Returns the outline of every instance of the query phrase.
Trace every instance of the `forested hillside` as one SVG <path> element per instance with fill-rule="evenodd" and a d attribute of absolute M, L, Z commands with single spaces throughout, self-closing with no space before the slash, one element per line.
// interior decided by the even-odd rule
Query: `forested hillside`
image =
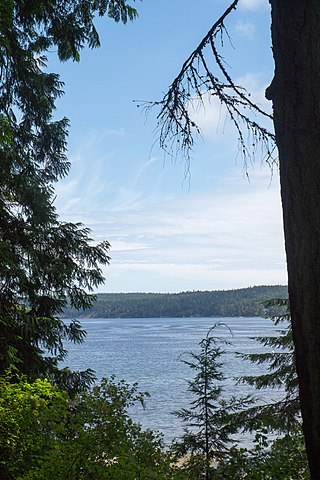
<path fill-rule="evenodd" d="M 281 298 L 287 298 L 287 286 L 257 286 L 241 289 L 222 291 L 198 291 L 162 294 L 158 293 L 109 293 L 99 294 L 91 309 L 84 311 L 77 311 L 68 307 L 64 312 L 64 317 L 117 318 L 134 318 L 173 317 L 211 317 L 258 316 L 276 313 L 272 307 L 266 307 L 262 302 L 270 299 Z"/>

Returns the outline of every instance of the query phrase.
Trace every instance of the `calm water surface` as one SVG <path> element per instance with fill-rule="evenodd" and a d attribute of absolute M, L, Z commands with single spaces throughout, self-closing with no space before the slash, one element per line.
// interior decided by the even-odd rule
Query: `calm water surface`
<path fill-rule="evenodd" d="M 98 378 L 107 377 L 114 373 L 119 380 L 124 379 L 129 383 L 138 382 L 140 391 L 148 391 L 151 396 L 147 401 L 147 407 L 144 411 L 140 406 L 134 409 L 132 416 L 146 427 L 163 432 L 166 440 L 169 441 L 182 432 L 181 423 L 170 413 L 187 405 L 190 398 L 187 392 L 186 380 L 192 378 L 191 370 L 178 359 L 186 351 L 199 352 L 198 344 L 205 336 L 209 328 L 219 321 L 231 328 L 233 337 L 226 327 L 221 326 L 214 331 L 216 335 L 233 343 L 224 348 L 228 351 L 224 356 L 225 390 L 227 395 L 248 393 L 248 387 L 243 385 L 235 385 L 234 377 L 245 375 L 255 375 L 261 373 L 261 367 L 243 361 L 236 357 L 235 352 L 248 353 L 257 353 L 262 351 L 261 345 L 249 337 L 272 336 L 276 330 L 272 320 L 260 318 L 240 318 L 163 318 L 141 319 L 95 319 L 81 320 L 81 324 L 87 332 L 86 342 L 81 345 L 68 345 L 69 354 L 66 363 L 71 369 L 82 370 L 92 367 Z M 260 394 L 265 398 L 275 397 L 277 392 L 269 391 Z"/>

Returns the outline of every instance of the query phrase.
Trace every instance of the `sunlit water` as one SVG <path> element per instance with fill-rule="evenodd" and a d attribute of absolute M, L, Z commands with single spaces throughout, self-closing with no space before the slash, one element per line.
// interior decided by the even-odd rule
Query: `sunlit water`
<path fill-rule="evenodd" d="M 187 379 L 192 378 L 193 371 L 179 360 L 180 355 L 189 351 L 198 352 L 200 339 L 204 338 L 209 328 L 219 321 L 228 326 L 232 331 L 232 336 L 226 327 L 221 326 L 214 330 L 214 336 L 222 337 L 233 344 L 224 347 L 227 352 L 223 357 L 224 365 L 223 369 L 226 377 L 225 383 L 225 395 L 244 395 L 252 391 L 245 385 L 236 385 L 235 377 L 243 375 L 256 375 L 262 372 L 261 367 L 244 361 L 237 357 L 234 353 L 259 353 L 264 348 L 250 337 L 271 336 L 277 331 L 271 320 L 260 318 L 244 318 L 164 318 L 142 319 L 97 319 L 81 320 L 81 324 L 87 332 L 86 342 L 81 345 L 68 345 L 69 353 L 66 364 L 74 370 L 94 369 L 99 379 L 115 374 L 118 379 L 124 379 L 129 383 L 138 382 L 140 391 L 148 391 L 151 396 L 147 400 L 145 411 L 140 407 L 135 408 L 132 414 L 135 420 L 141 422 L 144 427 L 161 431 L 168 442 L 183 432 L 180 420 L 173 416 L 172 412 L 188 405 Z M 268 400 L 277 396 L 276 391 L 264 391 L 259 393 L 261 398 Z"/>

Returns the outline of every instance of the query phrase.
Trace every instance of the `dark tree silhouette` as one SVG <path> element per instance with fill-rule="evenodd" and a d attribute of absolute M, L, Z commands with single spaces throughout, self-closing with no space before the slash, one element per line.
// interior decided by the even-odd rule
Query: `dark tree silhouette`
<path fill-rule="evenodd" d="M 94 25 L 95 16 L 106 16 L 123 23 L 136 16 L 136 11 L 123 0 L 86 1 L 82 0 L 44 0 L 37 2 L 26 0 L 5 0 L 1 3 L 0 25 L 0 374 L 10 367 L 27 374 L 29 378 L 44 376 L 60 383 L 65 387 L 77 387 L 91 379 L 91 372 L 71 377 L 68 371 L 59 372 L 58 364 L 65 356 L 64 341 L 82 342 L 85 334 L 78 323 L 65 324 L 59 317 L 67 301 L 76 308 L 85 308 L 91 305 L 93 297 L 87 294 L 104 281 L 101 266 L 109 262 L 109 243 L 105 241 L 97 245 L 92 244 L 89 230 L 80 224 L 60 222 L 54 204 L 54 184 L 67 174 L 70 166 L 66 153 L 67 147 L 68 119 L 54 120 L 55 101 L 63 94 L 63 85 L 58 75 L 47 71 L 46 53 L 55 47 L 60 61 L 79 60 L 81 49 L 86 45 L 92 48 L 99 46 L 99 37 Z"/>

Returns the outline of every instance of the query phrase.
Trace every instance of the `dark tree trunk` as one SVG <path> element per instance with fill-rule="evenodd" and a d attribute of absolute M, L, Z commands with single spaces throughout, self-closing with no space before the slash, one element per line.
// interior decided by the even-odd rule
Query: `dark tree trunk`
<path fill-rule="evenodd" d="M 288 286 L 299 383 L 304 433 L 312 480 L 320 479 L 320 0 L 270 0 L 272 11 L 272 39 L 275 64 L 275 77 L 266 94 L 273 102 L 276 139 L 279 151 L 281 188 L 288 273 Z"/>

